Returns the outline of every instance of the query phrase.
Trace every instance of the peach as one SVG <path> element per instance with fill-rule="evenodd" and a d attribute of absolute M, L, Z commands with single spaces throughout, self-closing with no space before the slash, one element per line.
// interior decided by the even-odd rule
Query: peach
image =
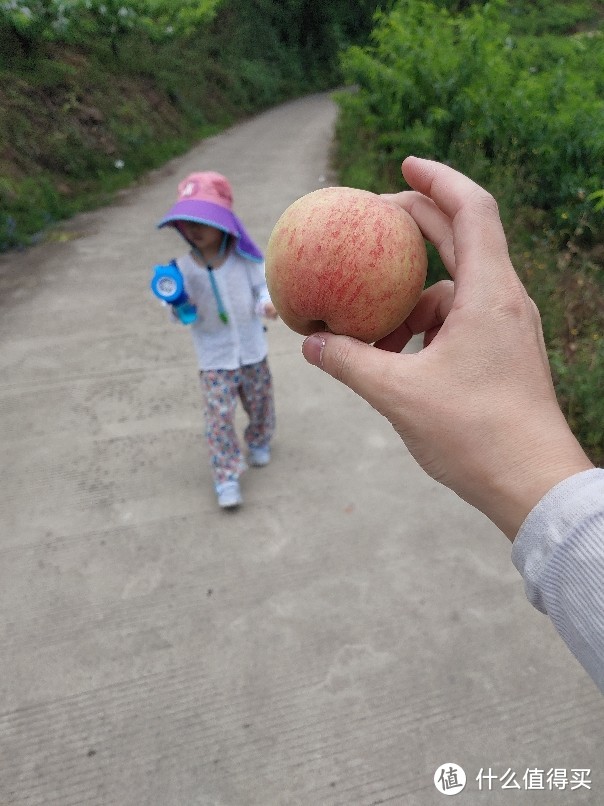
<path fill-rule="evenodd" d="M 417 303 L 426 279 L 427 255 L 424 240 L 416 223 L 409 214 L 391 201 L 371 192 L 347 187 L 327 187 L 302 196 L 284 211 L 272 231 L 266 251 L 266 278 L 273 304 L 284 322 L 294 331 L 304 335 L 323 330 L 355 337 L 369 343 L 385 337 L 403 322 Z"/>

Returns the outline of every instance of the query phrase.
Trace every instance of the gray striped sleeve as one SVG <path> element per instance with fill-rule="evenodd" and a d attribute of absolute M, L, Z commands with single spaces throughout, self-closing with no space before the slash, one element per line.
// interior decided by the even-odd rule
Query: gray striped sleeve
<path fill-rule="evenodd" d="M 572 476 L 551 489 L 527 516 L 512 546 L 512 561 L 524 579 L 527 597 L 536 608 L 550 617 L 555 627 L 571 651 L 590 675 L 604 694 L 604 469 L 592 469 Z"/>

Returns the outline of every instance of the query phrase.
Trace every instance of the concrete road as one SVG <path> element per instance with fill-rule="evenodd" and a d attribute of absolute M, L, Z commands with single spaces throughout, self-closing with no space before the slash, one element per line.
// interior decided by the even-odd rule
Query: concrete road
<path fill-rule="evenodd" d="M 0 258 L 0 622 L 0 805 L 43 806 L 362 806 L 381 803 L 427 806 L 444 802 L 432 779 L 439 765 L 452 762 L 464 768 L 468 780 L 460 804 L 600 804 L 604 802 L 603 699 L 549 625 L 526 601 L 520 577 L 510 563 L 510 544 L 483 516 L 422 474 L 386 421 L 361 400 L 301 359 L 299 338 L 279 322 L 268 325 L 278 410 L 278 434 L 270 467 L 251 470 L 243 477 L 244 507 L 234 514 L 217 509 L 208 473 L 195 362 L 187 330 L 171 325 L 148 289 L 152 265 L 181 251 L 177 236 L 153 228 L 173 199 L 177 181 L 193 169 L 217 169 L 233 179 L 237 210 L 263 248 L 276 217 L 297 197 L 331 181 L 328 156 L 336 109 L 329 96 L 319 95 L 283 105 L 204 142 L 104 209 L 80 216 L 59 229 L 47 244 Z"/>

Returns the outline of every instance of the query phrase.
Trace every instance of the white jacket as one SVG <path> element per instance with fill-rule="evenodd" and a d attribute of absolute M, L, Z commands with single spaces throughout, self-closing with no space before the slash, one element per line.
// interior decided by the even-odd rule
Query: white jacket
<path fill-rule="evenodd" d="M 587 671 L 604 694 L 604 470 L 596 468 L 576 474 L 553 487 L 528 515 L 512 546 L 512 560 L 524 578 L 527 597 L 538 610 L 548 614 L 557 630 L 571 651 Z"/>
<path fill-rule="evenodd" d="M 234 369 L 259 362 L 267 356 L 268 348 L 262 318 L 264 306 L 270 299 L 266 283 L 263 263 L 245 259 L 232 251 L 222 266 L 213 270 L 216 283 L 228 317 L 228 325 L 220 319 L 216 300 L 210 281 L 208 269 L 198 264 L 190 253 L 179 258 L 176 262 L 183 276 L 185 289 L 192 303 L 197 306 L 198 320 L 189 326 L 191 332 L 200 370 L 223 369 Z"/>

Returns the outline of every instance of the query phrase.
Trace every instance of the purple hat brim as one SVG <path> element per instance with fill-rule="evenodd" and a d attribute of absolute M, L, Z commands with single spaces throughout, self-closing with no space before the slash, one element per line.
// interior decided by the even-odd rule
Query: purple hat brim
<path fill-rule="evenodd" d="M 194 199 L 178 201 L 169 211 L 165 217 L 158 223 L 157 227 L 172 226 L 177 227 L 178 222 L 188 221 L 210 225 L 230 234 L 235 238 L 235 250 L 242 256 L 256 262 L 262 262 L 264 258 L 261 251 L 248 234 L 239 218 L 229 209 L 213 203 Z"/>

